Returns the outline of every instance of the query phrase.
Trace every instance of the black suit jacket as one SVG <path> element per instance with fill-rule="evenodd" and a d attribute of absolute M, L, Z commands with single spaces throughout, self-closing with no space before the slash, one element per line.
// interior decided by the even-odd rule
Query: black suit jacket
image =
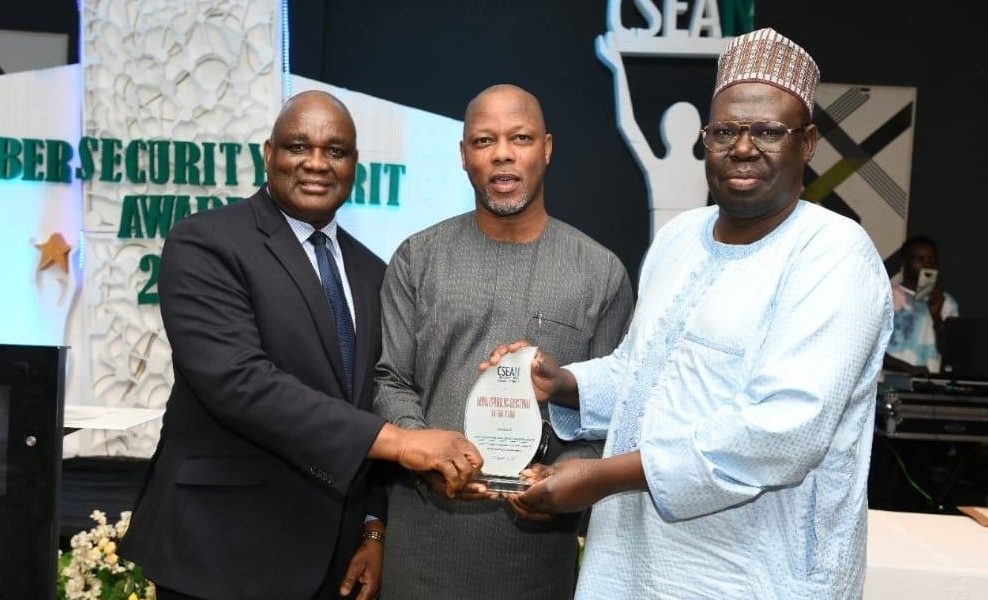
<path fill-rule="evenodd" d="M 166 408 L 161 437 L 121 549 L 122 555 L 141 564 L 147 577 L 168 588 L 198 597 L 228 600 L 311 598 L 331 567 L 342 572 L 359 543 L 365 513 L 384 515 L 383 493 L 375 493 L 366 456 L 384 421 L 371 413 L 373 367 L 381 353 L 379 289 L 386 265 L 341 229 L 338 235 L 355 308 L 356 349 L 353 399 L 347 398 L 342 384 L 343 368 L 332 314 L 317 275 L 295 235 L 264 189 L 245 202 L 188 217 L 171 228 L 164 247 L 159 280 L 160 309 L 172 352 L 175 381 Z"/>

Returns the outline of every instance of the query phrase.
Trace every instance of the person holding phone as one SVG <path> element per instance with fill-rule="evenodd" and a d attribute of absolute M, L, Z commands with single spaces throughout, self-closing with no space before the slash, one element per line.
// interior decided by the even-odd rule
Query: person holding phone
<path fill-rule="evenodd" d="M 936 242 L 927 236 L 914 236 L 907 239 L 899 249 L 902 262 L 902 281 L 892 285 L 894 316 L 894 329 L 887 351 L 885 368 L 916 374 L 936 373 L 940 371 L 940 333 L 945 319 L 959 315 L 958 303 L 951 295 L 944 292 L 938 284 L 938 250 Z"/>

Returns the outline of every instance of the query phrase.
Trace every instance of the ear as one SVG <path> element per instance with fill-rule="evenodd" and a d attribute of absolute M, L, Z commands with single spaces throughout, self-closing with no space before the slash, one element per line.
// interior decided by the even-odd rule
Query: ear
<path fill-rule="evenodd" d="M 270 139 L 266 139 L 264 143 L 263 150 L 263 161 L 266 173 L 270 170 L 270 159 L 272 152 L 272 145 Z"/>
<path fill-rule="evenodd" d="M 547 133 L 545 136 L 545 163 L 547 166 L 550 162 L 553 146 L 553 140 L 552 135 Z"/>
<path fill-rule="evenodd" d="M 819 131 L 816 125 L 811 122 L 804 130 L 802 149 L 802 154 L 803 162 L 808 164 L 814 156 L 819 136 Z"/>
<path fill-rule="evenodd" d="M 467 169 L 465 159 L 465 141 L 461 140 L 459 143 L 459 147 L 461 159 L 461 166 L 464 171 L 468 170 Z"/>

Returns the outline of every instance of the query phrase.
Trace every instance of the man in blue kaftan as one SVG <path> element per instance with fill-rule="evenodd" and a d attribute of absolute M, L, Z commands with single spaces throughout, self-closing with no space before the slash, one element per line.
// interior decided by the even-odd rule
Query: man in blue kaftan
<path fill-rule="evenodd" d="M 689 211 L 668 223 L 657 234 L 642 267 L 638 305 L 628 334 L 612 355 L 560 368 L 551 357 L 540 353 L 533 362 L 533 382 L 539 399 L 549 400 L 553 426 L 563 439 L 607 437 L 603 460 L 575 460 L 527 471 L 534 484 L 526 493 L 507 499 L 518 515 L 534 519 L 594 504 L 576 598 L 818 600 L 860 598 L 864 582 L 867 508 L 866 485 L 871 448 L 877 378 L 893 323 L 888 277 L 872 242 L 857 223 L 799 199 L 804 166 L 814 154 L 818 133 L 810 118 L 819 73 L 808 53 L 771 29 L 737 37 L 721 57 L 709 124 L 703 129 L 708 183 L 717 205 Z M 498 347 L 487 365 L 523 344 Z"/>

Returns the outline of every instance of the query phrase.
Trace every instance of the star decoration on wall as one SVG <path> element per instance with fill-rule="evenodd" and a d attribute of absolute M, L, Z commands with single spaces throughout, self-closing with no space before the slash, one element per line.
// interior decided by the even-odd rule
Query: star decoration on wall
<path fill-rule="evenodd" d="M 50 235 L 47 241 L 41 244 L 34 244 L 41 252 L 40 261 L 37 269 L 39 272 L 47 269 L 53 265 L 57 265 L 63 272 L 68 273 L 69 267 L 69 260 L 68 255 L 72 248 L 66 242 L 64 238 L 61 234 L 56 232 Z"/>

